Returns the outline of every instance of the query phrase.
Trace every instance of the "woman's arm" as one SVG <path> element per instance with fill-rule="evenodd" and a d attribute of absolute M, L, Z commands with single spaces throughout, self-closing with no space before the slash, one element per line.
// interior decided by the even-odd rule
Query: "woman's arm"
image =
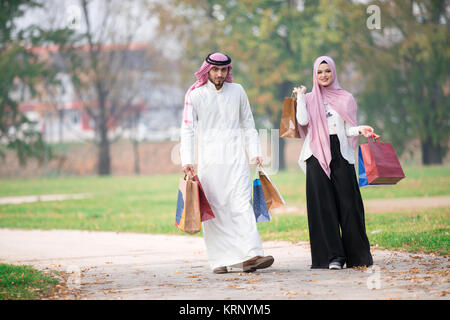
<path fill-rule="evenodd" d="M 307 90 L 305 86 L 301 86 L 297 88 L 294 88 L 293 92 L 297 94 L 297 110 L 296 114 L 297 122 L 302 126 L 306 126 L 309 122 L 309 118 L 308 113 L 306 107 L 305 95 L 306 91 Z"/>
<path fill-rule="evenodd" d="M 345 120 L 344 122 L 345 130 L 346 134 L 348 137 L 352 137 L 359 136 L 360 132 L 359 130 L 359 126 L 353 126 L 349 125 Z"/>
<path fill-rule="evenodd" d="M 306 108 L 305 95 L 306 94 L 299 94 L 297 98 L 297 110 L 296 115 L 297 121 L 300 125 L 304 126 L 308 124 L 309 122 L 308 113 Z"/>
<path fill-rule="evenodd" d="M 346 124 L 346 131 L 348 136 L 350 136 L 352 135 L 349 135 L 349 131 L 348 131 L 349 129 L 351 133 L 352 132 L 356 129 L 353 128 L 357 128 L 358 132 L 358 135 L 361 134 L 365 136 L 366 137 L 372 137 L 376 139 L 378 139 L 380 136 L 375 133 L 373 128 L 369 126 L 365 125 L 363 125 L 355 127 L 350 127 L 347 131 L 347 122 Z"/>

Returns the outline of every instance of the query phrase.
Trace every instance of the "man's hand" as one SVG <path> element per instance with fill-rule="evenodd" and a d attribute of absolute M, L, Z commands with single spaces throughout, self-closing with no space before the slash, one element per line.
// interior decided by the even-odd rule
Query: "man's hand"
<path fill-rule="evenodd" d="M 257 165 L 262 166 L 263 162 L 263 161 L 262 157 L 256 157 L 252 159 L 251 162 L 252 164 L 256 164 Z"/>
<path fill-rule="evenodd" d="M 189 175 L 194 176 L 195 174 L 194 166 L 190 164 L 188 164 L 182 167 L 182 171 L 187 175 Z"/>
<path fill-rule="evenodd" d="M 372 137 L 376 139 L 378 139 L 380 136 L 374 133 L 374 129 L 373 128 L 369 126 L 363 125 L 358 127 L 359 131 L 359 133 L 363 134 L 366 137 Z"/>

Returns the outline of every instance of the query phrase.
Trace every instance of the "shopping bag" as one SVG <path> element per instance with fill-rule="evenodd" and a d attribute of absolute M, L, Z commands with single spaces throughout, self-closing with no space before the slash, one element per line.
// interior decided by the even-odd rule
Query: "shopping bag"
<path fill-rule="evenodd" d="M 264 198 L 264 193 L 262 189 L 261 182 L 261 181 L 258 176 L 258 170 L 255 175 L 255 179 L 253 181 L 253 210 L 255 214 L 256 222 L 261 222 L 270 221 L 270 214 L 268 209 L 267 208 L 266 200 Z"/>
<path fill-rule="evenodd" d="M 270 214 L 267 207 L 260 179 L 256 176 L 253 182 L 253 208 L 256 220 L 256 222 L 263 222 L 270 221 Z"/>
<path fill-rule="evenodd" d="M 176 214 L 175 225 L 177 227 L 184 232 L 192 234 L 200 232 L 201 228 L 200 203 L 199 194 L 199 189 L 198 182 L 193 180 L 193 179 L 190 175 L 186 180 L 186 175 L 184 178 L 180 178 L 179 185 Z"/>
<path fill-rule="evenodd" d="M 280 126 L 279 136 L 282 138 L 300 138 L 300 135 L 298 131 L 298 126 L 296 116 L 296 111 L 297 101 L 295 97 L 285 97 L 284 100 L 283 109 L 281 117 Z"/>
<path fill-rule="evenodd" d="M 370 185 L 393 185 L 405 177 L 403 170 L 393 147 L 392 144 L 376 140 L 376 141 L 368 139 L 368 143 L 360 145 L 358 151 L 358 165 L 359 185 L 360 187 Z"/>
<path fill-rule="evenodd" d="M 259 177 L 265 200 L 268 210 L 271 210 L 286 204 L 283 198 L 265 170 L 264 170 L 262 166 L 258 166 L 257 169 L 259 173 Z"/>
<path fill-rule="evenodd" d="M 200 204 L 199 202 L 200 208 L 201 220 L 202 222 L 215 218 L 215 216 L 211 207 L 207 199 L 199 179 L 197 175 L 195 175 L 192 179 L 198 183 L 199 193 L 199 198 Z"/>

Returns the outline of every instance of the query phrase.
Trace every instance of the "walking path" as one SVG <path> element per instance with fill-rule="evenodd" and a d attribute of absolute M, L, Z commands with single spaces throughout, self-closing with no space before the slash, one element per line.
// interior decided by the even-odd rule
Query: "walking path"
<path fill-rule="evenodd" d="M 199 237 L 67 230 L 38 230 L 0 229 L 0 262 L 16 264 L 28 264 L 44 270 L 58 270 L 65 273 L 67 281 L 64 295 L 52 297 L 62 299 L 238 299 L 250 300 L 267 299 L 271 300 L 282 299 L 449 299 L 450 261 L 449 256 L 440 256 L 391 251 L 372 248 L 374 267 L 366 269 L 311 270 L 309 244 L 305 242 L 293 243 L 281 241 L 264 242 L 265 255 L 274 255 L 275 261 L 272 267 L 253 273 L 232 273 L 217 275 L 212 273 L 208 265 L 203 239 Z"/>

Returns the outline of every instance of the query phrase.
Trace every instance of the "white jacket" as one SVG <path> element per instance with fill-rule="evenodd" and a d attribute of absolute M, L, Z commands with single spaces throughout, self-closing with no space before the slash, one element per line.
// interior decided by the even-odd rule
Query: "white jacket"
<path fill-rule="evenodd" d="M 354 137 L 359 135 L 359 126 L 351 127 L 332 107 L 332 105 L 324 105 L 324 110 L 327 109 L 331 116 L 327 117 L 329 134 L 337 134 L 340 144 L 341 155 L 351 164 L 355 164 L 355 153 L 348 140 L 348 137 Z M 309 121 L 308 113 L 306 107 L 305 94 L 298 94 L 297 99 L 297 111 L 296 115 L 298 123 L 303 126 L 307 125 Z M 310 132 L 308 132 L 304 142 L 298 162 L 298 164 L 306 174 L 306 160 L 313 155 L 310 148 Z"/>

